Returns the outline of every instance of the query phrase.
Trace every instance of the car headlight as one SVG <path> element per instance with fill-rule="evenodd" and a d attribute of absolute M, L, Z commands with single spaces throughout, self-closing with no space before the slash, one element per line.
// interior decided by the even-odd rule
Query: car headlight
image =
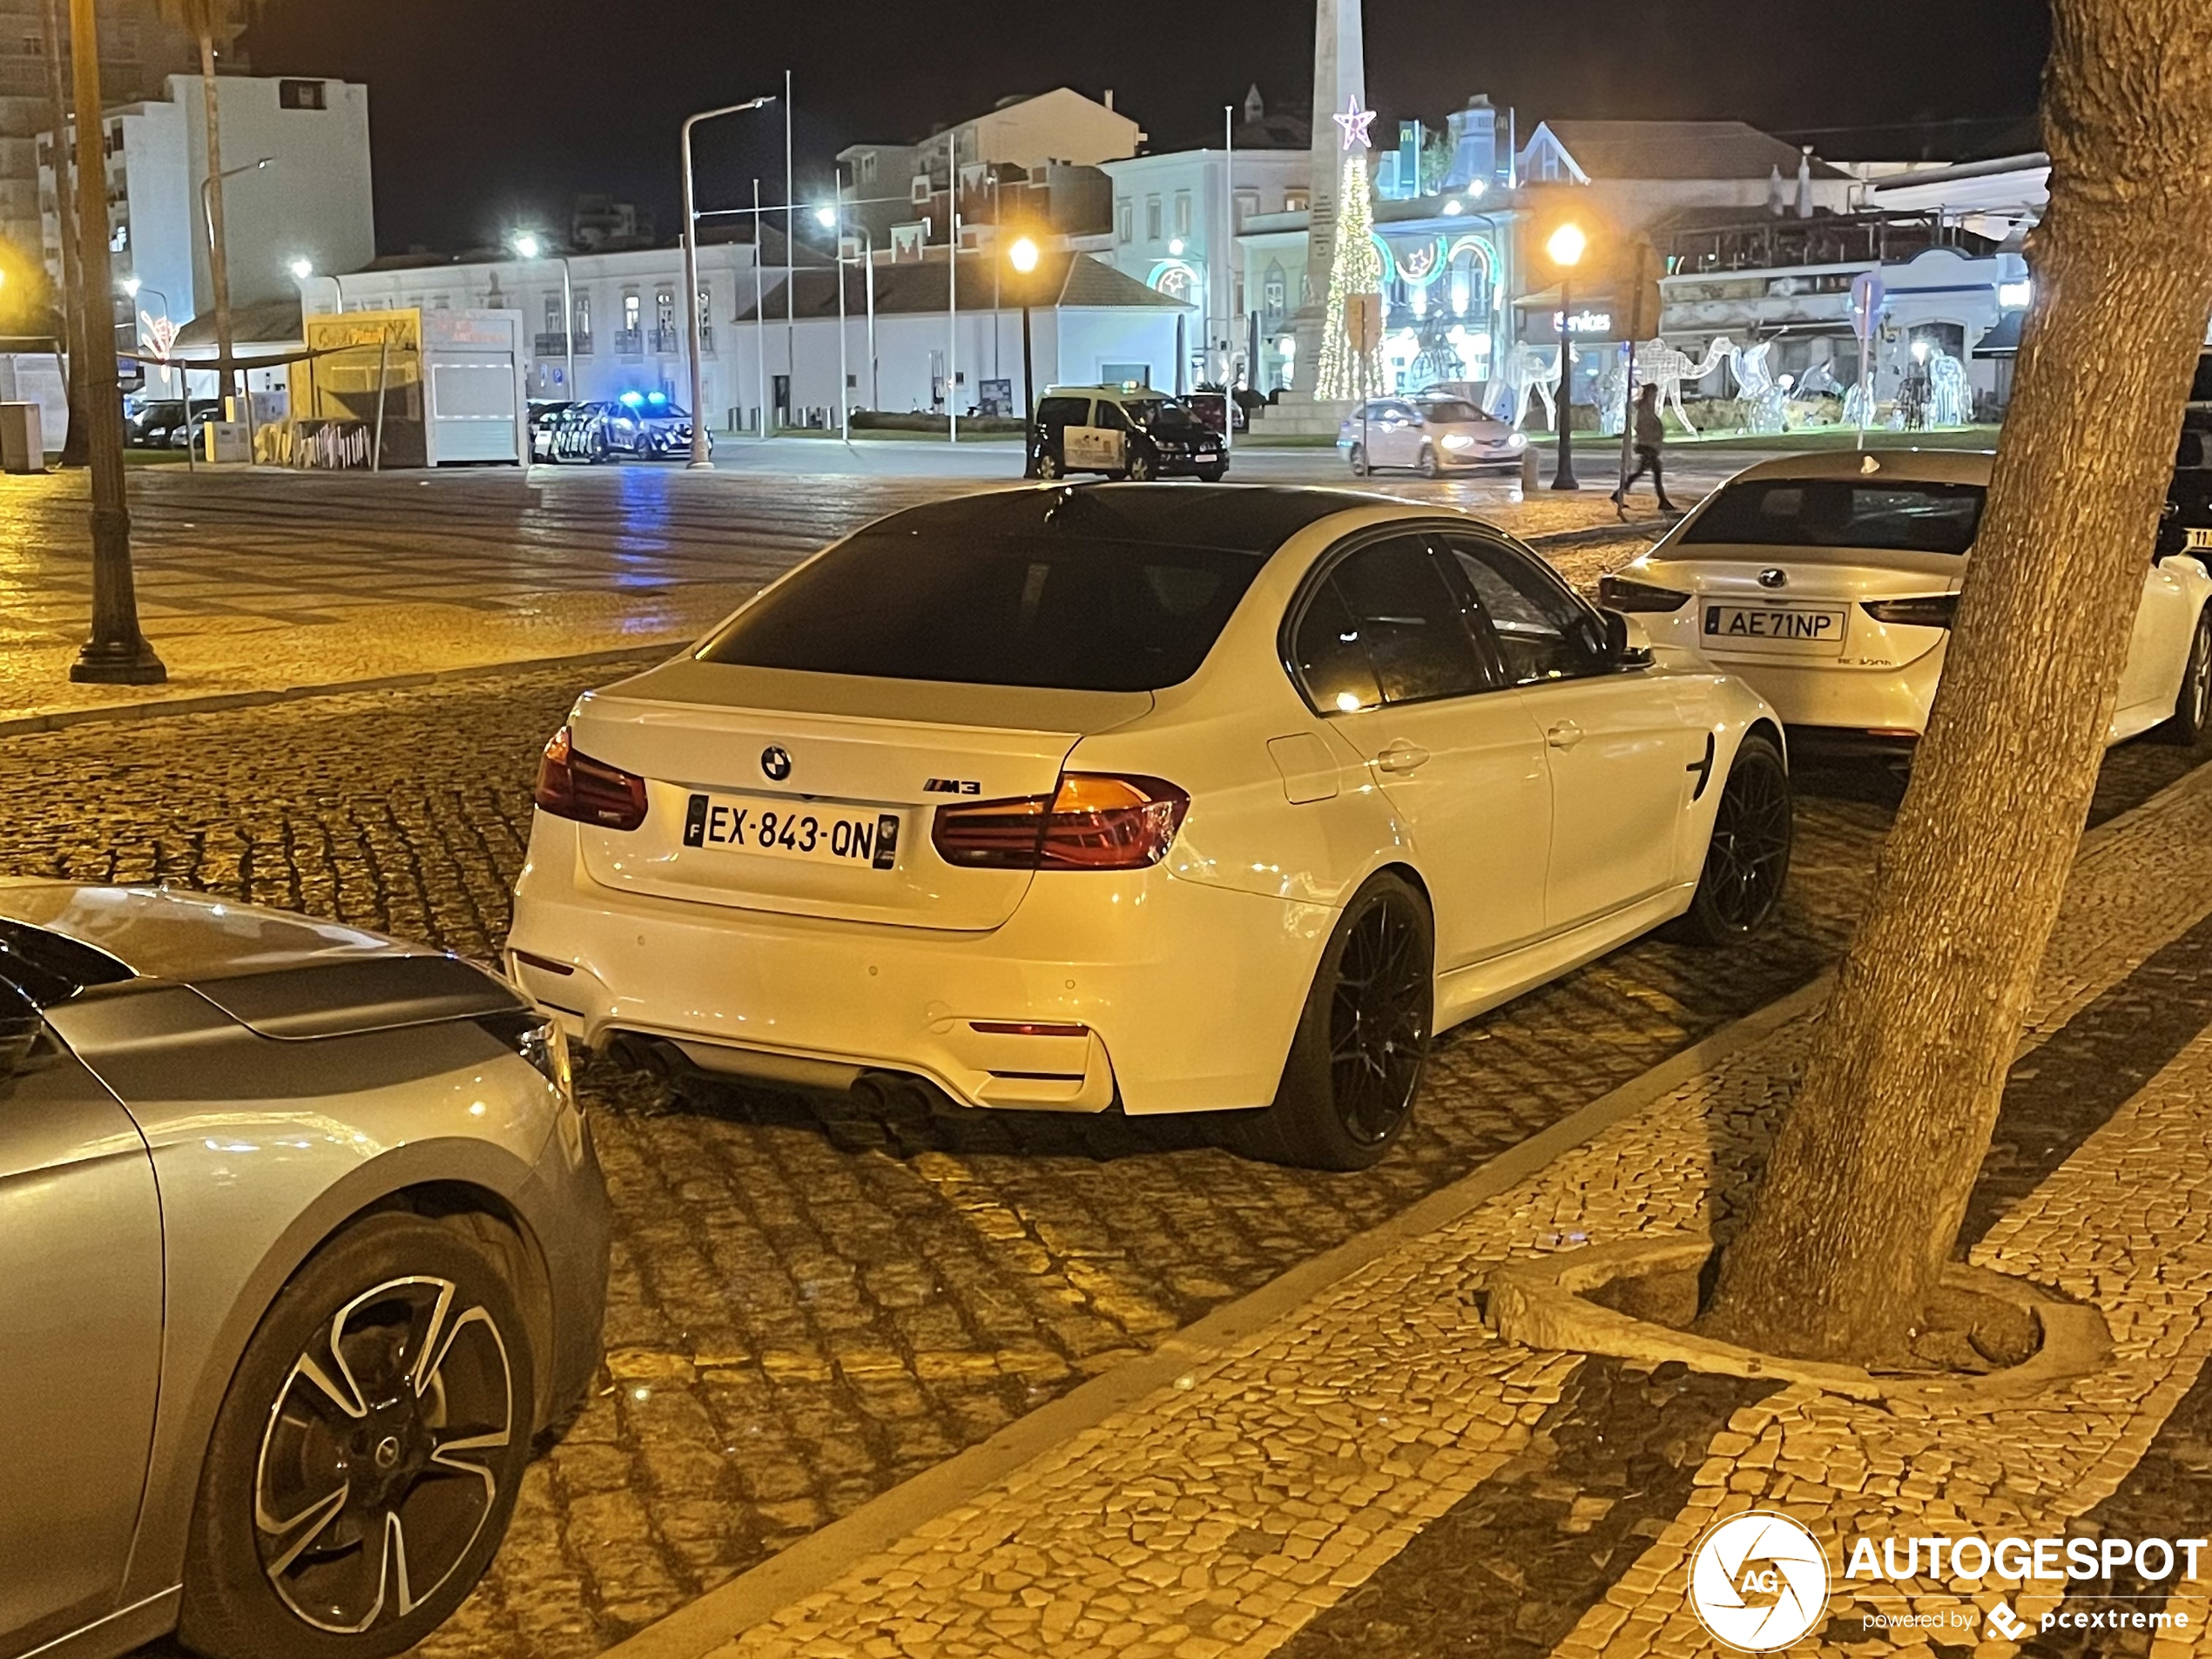
<path fill-rule="evenodd" d="M 1526 448 L 1527 441 L 1525 434 L 1516 431 L 1511 435 L 1507 442 L 1507 448 L 1519 452 Z"/>
<path fill-rule="evenodd" d="M 1691 600 L 1694 595 L 1613 574 L 1600 578 L 1598 601 L 1602 608 L 1626 614 L 1646 613 L 1669 613 L 1679 610 Z"/>
<path fill-rule="evenodd" d="M 1456 452 L 1467 450 L 1474 447 L 1475 440 L 1467 434 L 1453 433 L 1443 436 L 1442 444 L 1445 448 Z"/>

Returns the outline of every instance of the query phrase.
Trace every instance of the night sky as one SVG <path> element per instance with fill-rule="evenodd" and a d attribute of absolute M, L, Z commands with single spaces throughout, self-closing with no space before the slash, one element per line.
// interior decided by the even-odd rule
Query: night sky
<path fill-rule="evenodd" d="M 1015 94 L 1068 84 L 1095 97 L 1108 87 L 1160 150 L 1217 140 L 1223 108 L 1257 80 L 1274 107 L 1303 108 L 1310 98 L 1312 14 L 1309 0 L 1118 0 L 1110 3 L 700 0 L 396 0 L 341 8 L 319 0 L 271 0 L 243 42 L 256 73 L 341 76 L 369 85 L 379 240 L 385 252 L 490 245 L 520 224 L 563 231 L 575 194 L 606 191 L 653 208 L 664 237 L 678 219 L 677 129 L 685 113 L 780 89 L 785 69 L 794 71 L 800 199 L 827 192 L 828 157 L 856 139 L 909 140 Z M 1367 0 L 1368 85 L 1383 118 L 1440 119 L 1477 91 L 1520 110 L 1523 131 L 1545 116 L 1743 118 L 1839 158 L 1990 154 L 2033 145 L 2033 115 L 2049 26 L 2042 0 Z M 746 200 L 756 172 L 768 200 L 781 196 L 782 119 L 755 115 L 702 129 L 698 154 L 702 209 Z"/>

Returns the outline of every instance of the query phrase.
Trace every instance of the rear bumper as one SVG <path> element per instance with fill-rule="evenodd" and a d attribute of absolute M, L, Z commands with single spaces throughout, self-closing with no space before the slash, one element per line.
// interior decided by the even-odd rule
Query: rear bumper
<path fill-rule="evenodd" d="M 1789 660 L 1721 653 L 1707 649 L 1696 626 L 1697 604 L 1673 614 L 1637 617 L 1652 642 L 1695 651 L 1716 670 L 1741 678 L 1764 697 L 1787 725 L 1915 738 L 1924 732 L 1946 653 L 1942 644 L 1899 666 L 1862 666 L 1834 658 Z"/>
<path fill-rule="evenodd" d="M 635 895 L 597 886 L 581 868 L 573 826 L 539 814 L 517 895 L 509 964 L 517 981 L 595 1048 L 624 1033 L 672 1041 L 708 1069 L 743 1071 L 751 1055 L 803 1063 L 790 1073 L 824 1068 L 891 1071 L 922 1077 L 968 1106 L 1154 1114 L 1253 1107 L 1271 1101 L 1333 910 L 1178 880 L 1160 868 L 1127 874 L 1056 872 L 1040 876 L 1007 922 L 981 933 L 833 921 Z M 1082 1027 L 1084 1035 L 1014 1034 L 976 1028 L 1021 1022 Z M 531 964 L 530 956 L 570 968 L 565 974 Z"/>

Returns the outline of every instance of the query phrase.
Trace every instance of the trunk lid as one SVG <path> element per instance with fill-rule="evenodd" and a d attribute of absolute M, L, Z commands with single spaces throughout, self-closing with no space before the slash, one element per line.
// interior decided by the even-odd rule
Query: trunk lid
<path fill-rule="evenodd" d="M 885 680 L 699 663 L 685 658 L 582 700 L 570 723 L 576 750 L 647 779 L 648 814 L 640 830 L 624 833 L 578 826 L 583 863 L 592 880 L 611 888 L 664 899 L 830 920 L 979 932 L 1003 924 L 1026 894 L 1033 872 L 953 867 L 929 844 L 934 810 L 948 804 L 1050 794 L 1076 743 L 1150 711 L 1150 693 L 1066 691 Z"/>
<path fill-rule="evenodd" d="M 1694 556 L 1669 557 L 1662 548 L 1629 572 L 1639 579 L 1694 594 L 1694 628 L 1700 650 L 1719 661 L 1741 658 L 1796 662 L 1877 658 L 1892 664 L 1912 660 L 1943 642 L 1943 630 L 1881 624 L 1860 608 L 1867 601 L 1956 592 L 1963 580 L 1966 562 L 1962 556 L 1831 549 L 1782 549 L 1725 546 L 1696 547 Z M 1792 613 L 1816 618 L 1824 614 L 1837 617 L 1837 628 L 1808 638 L 1767 631 Z M 1772 586 L 1772 572 L 1785 579 Z M 1757 631 L 1742 627 L 1754 618 Z"/>

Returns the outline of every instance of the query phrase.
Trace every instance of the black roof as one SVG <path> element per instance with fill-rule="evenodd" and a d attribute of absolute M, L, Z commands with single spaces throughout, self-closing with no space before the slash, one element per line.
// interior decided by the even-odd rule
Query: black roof
<path fill-rule="evenodd" d="M 1337 515 L 1387 503 L 1349 489 L 1177 482 L 1163 484 L 1067 484 L 991 492 L 917 506 L 879 522 L 874 531 L 972 536 L 1115 540 L 1244 553 L 1264 558 L 1311 524 Z"/>

